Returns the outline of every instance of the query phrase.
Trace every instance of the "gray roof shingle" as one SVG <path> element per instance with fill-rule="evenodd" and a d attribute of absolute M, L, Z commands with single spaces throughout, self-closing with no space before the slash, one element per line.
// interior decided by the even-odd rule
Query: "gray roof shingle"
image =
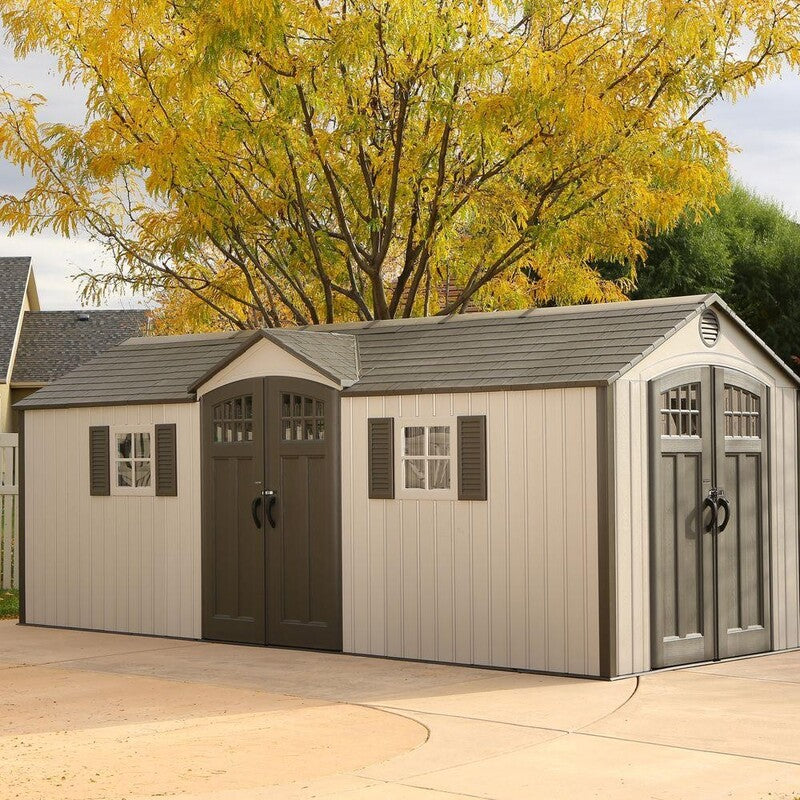
<path fill-rule="evenodd" d="M 246 331 L 182 336 L 132 338 L 108 350 L 32 394 L 16 405 L 20 408 L 186 402 L 195 399 L 190 387 L 212 374 L 262 336 L 260 332 Z"/>
<path fill-rule="evenodd" d="M 30 269 L 31 257 L 0 257 L 0 383 L 5 383 L 9 367 L 20 316 L 22 310 Z"/>
<path fill-rule="evenodd" d="M 350 386 L 359 379 L 357 338 L 349 333 L 341 333 L 304 328 L 305 329 L 273 329 L 265 332 L 266 337 L 274 341 L 307 363 L 338 382 L 343 386 Z"/>
<path fill-rule="evenodd" d="M 24 316 L 11 379 L 12 383 L 47 383 L 88 361 L 109 348 L 131 337 L 142 335 L 147 319 L 146 312 L 139 310 L 88 310 L 84 311 L 27 311 Z"/>
<path fill-rule="evenodd" d="M 658 300 L 417 319 L 330 325 L 307 328 L 129 340 L 17 404 L 20 408 L 121 403 L 188 401 L 194 399 L 194 389 L 261 337 L 269 338 L 340 383 L 344 394 L 381 394 L 584 385 L 608 385 L 711 304 L 736 317 L 715 294 Z M 796 376 L 759 340 L 762 347 L 797 381 Z"/>

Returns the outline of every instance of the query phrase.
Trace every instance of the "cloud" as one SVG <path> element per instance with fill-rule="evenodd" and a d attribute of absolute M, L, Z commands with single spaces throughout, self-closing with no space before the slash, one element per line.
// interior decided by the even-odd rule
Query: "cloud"
<path fill-rule="evenodd" d="M 86 269 L 94 271 L 112 268 L 108 256 L 99 244 L 84 238 L 66 238 L 53 234 L 0 236 L 0 256 L 31 256 L 42 309 L 73 309 L 80 305 L 80 284 L 70 277 Z M 119 294 L 108 298 L 102 305 L 109 308 L 135 308 L 147 305 L 146 300 L 140 296 Z"/>
<path fill-rule="evenodd" d="M 736 103 L 718 102 L 711 107 L 708 120 L 711 125 L 725 135 L 729 142 L 740 150 L 731 156 L 732 173 L 751 189 L 774 199 L 783 205 L 787 212 L 800 219 L 800 75 L 787 73 L 759 87 L 748 96 Z"/>

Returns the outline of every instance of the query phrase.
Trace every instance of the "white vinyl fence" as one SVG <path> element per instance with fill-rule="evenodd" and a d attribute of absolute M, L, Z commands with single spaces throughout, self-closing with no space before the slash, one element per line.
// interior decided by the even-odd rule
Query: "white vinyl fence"
<path fill-rule="evenodd" d="M 0 589 L 9 589 L 18 588 L 19 584 L 18 533 L 19 527 L 18 465 L 18 434 L 2 433 L 0 437 Z"/>

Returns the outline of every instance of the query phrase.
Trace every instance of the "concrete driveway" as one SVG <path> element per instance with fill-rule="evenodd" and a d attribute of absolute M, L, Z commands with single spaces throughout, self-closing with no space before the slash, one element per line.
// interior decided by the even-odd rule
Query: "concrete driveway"
<path fill-rule="evenodd" d="M 629 798 L 633 799 L 794 798 L 800 795 L 800 651 L 611 682 L 601 682 L 296 651 L 25 627 L 0 621 L 0 795 L 1 799 L 132 800 L 159 797 L 205 800 L 340 797 L 361 800 L 488 798 Z"/>

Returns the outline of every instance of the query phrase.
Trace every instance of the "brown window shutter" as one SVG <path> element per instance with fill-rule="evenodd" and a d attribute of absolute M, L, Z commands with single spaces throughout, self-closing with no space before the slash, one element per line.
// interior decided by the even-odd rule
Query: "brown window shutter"
<path fill-rule="evenodd" d="M 89 458 L 90 480 L 90 496 L 105 496 L 110 495 L 110 465 L 109 426 L 91 426 L 89 430 Z"/>
<path fill-rule="evenodd" d="M 368 418 L 368 476 L 369 498 L 376 499 L 393 499 L 395 494 L 394 487 L 394 418 Z"/>
<path fill-rule="evenodd" d="M 173 422 L 169 424 L 156 424 L 155 429 L 155 492 L 157 496 L 177 496 L 177 462 L 176 439 L 176 426 Z"/>
<path fill-rule="evenodd" d="M 458 499 L 463 500 L 487 500 L 487 465 L 486 416 L 459 416 L 457 421 L 458 491 Z"/>

